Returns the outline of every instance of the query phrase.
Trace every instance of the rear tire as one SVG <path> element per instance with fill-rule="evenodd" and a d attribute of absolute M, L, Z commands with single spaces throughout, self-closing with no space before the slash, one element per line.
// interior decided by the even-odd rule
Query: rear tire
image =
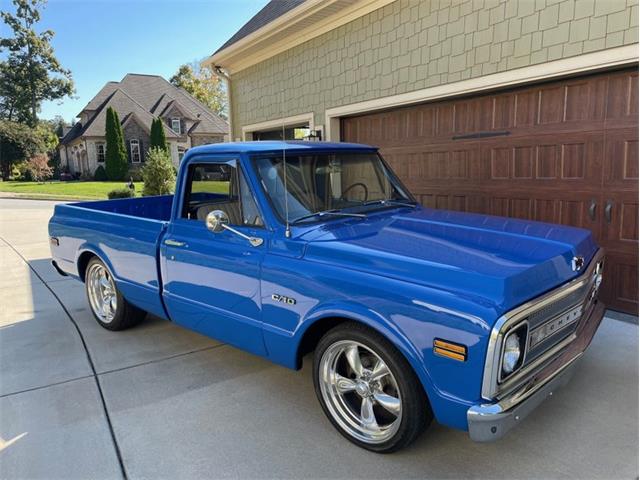
<path fill-rule="evenodd" d="M 412 368 L 400 352 L 384 337 L 366 326 L 352 322 L 341 324 L 328 332 L 321 338 L 315 350 L 313 376 L 316 394 L 325 413 L 336 429 L 347 439 L 358 446 L 377 453 L 389 453 L 405 447 L 414 441 L 430 423 L 433 417 L 429 402 L 421 384 Z"/>
<path fill-rule="evenodd" d="M 103 328 L 114 331 L 127 329 L 141 322 L 147 313 L 131 304 L 122 296 L 115 283 L 113 276 L 108 268 L 98 257 L 94 257 L 88 263 L 85 275 L 85 289 L 91 310 L 96 320 Z"/>

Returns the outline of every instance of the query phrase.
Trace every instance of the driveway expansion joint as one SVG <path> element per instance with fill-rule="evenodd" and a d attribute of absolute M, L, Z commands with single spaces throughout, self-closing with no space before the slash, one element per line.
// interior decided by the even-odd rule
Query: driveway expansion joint
<path fill-rule="evenodd" d="M 80 338 L 88 362 L 92 373 L 91 377 L 94 378 L 107 424 L 122 476 L 126 480 L 128 479 L 126 470 L 120 448 L 118 444 L 117 440 L 102 388 L 95 366 L 84 337 L 77 323 L 54 290 L 47 284 L 41 275 L 37 272 L 23 255 L 11 244 L 0 236 L 0 240 L 9 246 L 25 263 L 34 274 L 53 296 L 73 325 Z"/>

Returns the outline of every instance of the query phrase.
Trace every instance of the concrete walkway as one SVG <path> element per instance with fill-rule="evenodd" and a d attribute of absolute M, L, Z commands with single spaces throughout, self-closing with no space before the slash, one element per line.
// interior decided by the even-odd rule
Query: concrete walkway
<path fill-rule="evenodd" d="M 351 445 L 336 432 L 322 414 L 313 391 L 308 358 L 301 373 L 292 371 L 151 317 L 139 327 L 120 333 L 102 330 L 90 315 L 82 284 L 59 276 L 49 264 L 47 225 L 54 202 L 0 199 L 0 478 L 356 478 L 636 478 L 638 474 L 638 326 L 606 318 L 570 384 L 545 403 L 502 441 L 491 444 L 473 444 L 464 433 L 433 425 L 413 447 L 393 455 L 374 455 Z"/>

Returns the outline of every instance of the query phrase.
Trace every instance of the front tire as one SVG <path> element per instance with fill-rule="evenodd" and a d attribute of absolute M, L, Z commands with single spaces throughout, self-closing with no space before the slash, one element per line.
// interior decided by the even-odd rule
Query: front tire
<path fill-rule="evenodd" d="M 420 383 L 413 370 L 406 360 L 391 343 L 378 333 L 360 324 L 350 322 L 339 325 L 324 335 L 318 344 L 314 356 L 314 383 L 316 394 L 325 413 L 336 429 L 351 442 L 365 449 L 380 453 L 389 453 L 405 447 L 415 440 L 432 420 L 432 413 L 428 400 Z"/>
<path fill-rule="evenodd" d="M 94 257 L 88 263 L 85 275 L 85 289 L 91 310 L 96 320 L 103 328 L 114 331 L 127 329 L 139 323 L 144 319 L 146 312 L 130 304 L 122 295 L 118 289 L 111 273 L 104 263 L 99 258 Z"/>

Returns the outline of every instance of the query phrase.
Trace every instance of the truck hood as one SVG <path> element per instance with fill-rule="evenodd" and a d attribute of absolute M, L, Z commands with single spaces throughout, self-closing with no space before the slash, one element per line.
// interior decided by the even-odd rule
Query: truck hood
<path fill-rule="evenodd" d="M 579 275 L 572 267 L 573 257 L 582 256 L 586 265 L 598 249 L 589 231 L 571 227 L 508 218 L 431 209 L 419 207 L 413 210 L 399 209 L 374 212 L 365 219 L 352 219 L 329 222 L 305 232 L 300 237 L 307 242 L 305 258 L 312 261 L 336 264 L 349 268 L 395 278 L 470 297 L 479 297 L 492 303 L 498 311 L 507 311 Z"/>

